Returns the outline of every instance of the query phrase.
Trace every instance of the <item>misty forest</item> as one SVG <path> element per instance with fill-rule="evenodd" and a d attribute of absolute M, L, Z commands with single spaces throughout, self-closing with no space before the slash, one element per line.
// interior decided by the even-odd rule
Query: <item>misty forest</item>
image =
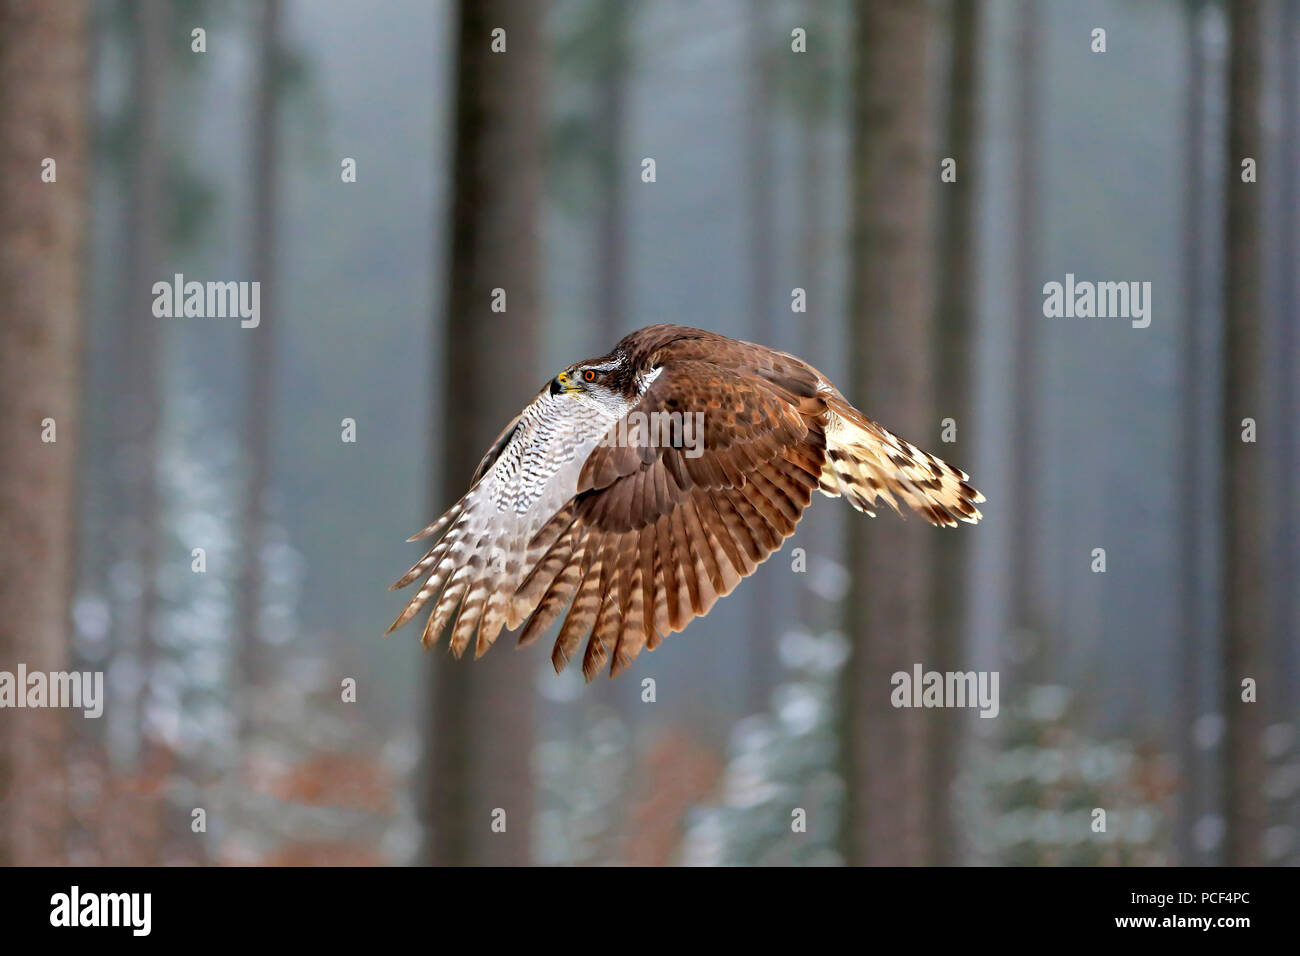
<path fill-rule="evenodd" d="M 48 0 L 0 0 L 0 863 L 104 865 L 1294 865 L 1300 862 L 1300 327 L 1300 3 L 1277 0 L 661 0 Z M 966 471 L 986 499 L 979 524 L 947 529 L 883 506 L 874 519 L 818 494 L 790 539 L 711 611 L 612 678 L 552 668 L 548 640 L 517 650 L 510 632 L 479 660 L 420 645 L 420 623 L 383 635 L 408 596 L 387 589 L 424 551 L 405 541 L 459 498 L 494 437 L 557 372 L 657 322 L 693 326 L 790 352 L 818 367 L 869 417 Z M 42 705 L 29 675 L 86 675 L 79 706 Z"/>

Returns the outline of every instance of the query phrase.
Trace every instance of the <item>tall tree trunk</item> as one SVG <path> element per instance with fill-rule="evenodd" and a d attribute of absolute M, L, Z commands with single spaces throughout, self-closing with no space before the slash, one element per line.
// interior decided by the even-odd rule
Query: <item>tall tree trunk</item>
<path fill-rule="evenodd" d="M 1185 479 L 1201 471 L 1204 446 L 1198 396 L 1205 380 L 1203 321 L 1206 315 L 1199 296 L 1203 237 L 1206 54 L 1201 29 L 1204 0 L 1186 0 L 1183 6 L 1188 80 L 1185 93 L 1182 283 L 1184 297 L 1181 348 L 1182 432 L 1174 485 L 1184 497 L 1179 510 L 1184 516 L 1203 513 L 1202 484 Z M 1201 758 L 1195 743 L 1194 724 L 1202 712 L 1200 663 L 1205 645 L 1200 598 L 1203 590 L 1201 555 L 1204 542 L 1201 521 L 1186 520 L 1176 523 L 1178 568 L 1177 575 L 1178 646 L 1182 649 L 1178 701 L 1179 727 L 1177 748 L 1183 785 L 1175 840 L 1180 865 L 1198 862 L 1193 835 L 1194 820 L 1204 811 Z"/>
<path fill-rule="evenodd" d="M 946 124 L 948 140 L 945 153 L 957 162 L 957 182 L 942 185 L 944 226 L 938 250 L 939 287 L 938 322 L 934 339 L 937 378 L 936 391 L 939 419 L 952 418 L 956 424 L 956 441 L 944 449 L 945 458 L 968 463 L 973 443 L 963 440 L 972 434 L 974 413 L 971 367 L 974 360 L 974 314 L 978 296 L 976 227 L 980 24 L 979 0 L 953 0 L 950 17 L 950 65 Z M 935 610 L 935 668 L 941 671 L 961 670 L 968 621 L 966 588 L 969 536 L 962 534 L 941 535 L 935 543 L 933 603 Z M 957 774 L 957 761 L 965 722 L 951 711 L 936 711 L 933 731 L 931 805 L 936 863 L 958 863 L 960 849 L 951 812 L 951 789 Z"/>
<path fill-rule="evenodd" d="M 1017 670 L 1030 679 L 1043 679 L 1047 671 L 1044 655 L 1040 602 L 1042 589 L 1037 478 L 1042 472 L 1038 415 L 1041 309 L 1036 280 L 1036 249 L 1039 242 L 1039 181 L 1041 174 L 1039 140 L 1039 86 L 1038 53 L 1041 42 L 1040 0 L 1024 0 L 1018 11 L 1015 156 L 1014 179 L 1017 202 L 1013 263 L 1014 329 L 1011 379 L 1013 391 L 1008 505 L 1006 512 L 1009 524 L 1009 621 L 1019 659 Z"/>
<path fill-rule="evenodd" d="M 1279 287 L 1275 319 L 1274 378 L 1276 385 L 1271 404 L 1273 418 L 1281 425 L 1270 479 L 1274 489 L 1272 506 L 1277 515 L 1272 542 L 1272 582 L 1300 581 L 1300 507 L 1293 486 L 1300 463 L 1300 401 L 1300 309 L 1296 263 L 1300 261 L 1300 211 L 1300 50 L 1300 5 L 1281 2 L 1278 68 L 1282 117 L 1278 155 L 1283 167 L 1279 171 L 1277 278 Z M 1271 698 L 1271 721 L 1289 721 L 1295 713 L 1294 695 L 1300 688 L 1300 607 L 1294 587 L 1283 586 L 1273 588 L 1273 645 L 1270 671 L 1278 676 L 1278 692 Z"/>
<path fill-rule="evenodd" d="M 236 598 L 236 628 L 241 688 L 245 688 L 239 719 L 241 738 L 248 734 L 250 690 L 263 683 L 259 659 L 259 614 L 263 602 L 261 561 L 270 475 L 271 440 L 277 316 L 275 312 L 275 179 L 278 151 L 276 115 L 281 0 L 265 0 L 259 34 L 259 72 L 255 94 L 250 175 L 253 195 L 250 278 L 260 283 L 260 321 L 256 329 L 249 329 L 249 376 L 243 429 L 248 471 L 241 509 L 240 557 Z"/>
<path fill-rule="evenodd" d="M 1225 474 L 1223 509 L 1225 531 L 1222 590 L 1224 603 L 1223 700 L 1227 731 L 1222 765 L 1224 815 L 1226 820 L 1225 863 L 1244 866 L 1261 862 L 1264 821 L 1263 703 L 1242 702 L 1242 680 L 1252 678 L 1265 697 L 1275 686 L 1263 672 L 1267 614 L 1263 551 L 1266 535 L 1261 444 L 1242 441 L 1243 418 L 1258 421 L 1261 442 L 1279 441 L 1280 422 L 1262 421 L 1262 261 L 1260 184 L 1242 181 L 1242 160 L 1262 161 L 1263 141 L 1260 113 L 1262 89 L 1262 46 L 1260 0 L 1232 0 L 1228 7 L 1230 27 L 1226 177 L 1224 414 Z"/>
<path fill-rule="evenodd" d="M 446 367 L 439 379 L 446 416 L 443 447 L 443 479 L 434 510 L 442 510 L 464 491 L 475 467 L 494 437 L 531 397 L 530 385 L 541 376 L 535 362 L 540 335 L 539 228 L 544 5 L 496 0 L 464 0 L 460 5 L 451 252 L 444 343 Z M 505 645 L 477 662 L 452 660 L 441 650 L 434 664 L 434 686 L 426 748 L 427 793 L 423 805 L 427 859 L 441 865 L 526 863 L 529 859 L 532 806 L 531 766 L 534 664 Z M 492 30 L 506 30 L 507 53 L 491 53 Z M 507 312 L 491 310 L 496 288 L 506 290 Z M 494 833 L 493 824 L 503 810 L 506 830 Z"/>
<path fill-rule="evenodd" d="M 598 127 L 601 131 L 597 147 L 603 151 L 600 164 L 600 201 L 597 251 L 597 319 L 598 341 L 591 344 L 598 349 L 612 347 L 621 336 L 622 325 L 626 318 L 626 210 L 625 195 L 627 172 L 624 166 L 625 119 L 629 72 L 631 10 L 628 0 L 596 0 L 606 5 L 607 25 L 607 45 L 603 53 L 603 66 L 598 93 Z"/>
<path fill-rule="evenodd" d="M 820 281 L 824 232 L 826 227 L 824 211 L 824 177 L 821 152 L 825 147 L 820 116 L 804 113 L 800 146 L 800 277 L 807 299 L 807 313 L 791 318 L 798 323 L 801 356 L 824 370 L 829 357 L 826 343 L 833 340 L 833 329 L 829 328 L 823 287 Z M 813 506 L 804 513 L 796 539 L 809 558 L 824 551 L 827 559 L 834 553 L 840 526 L 833 518 L 833 509 L 816 503 L 821 494 L 814 494 Z M 809 632 L 818 635 L 834 624 L 836 613 L 825 598 L 808 585 L 810 570 L 799 576 L 796 617 Z"/>
<path fill-rule="evenodd" d="M 775 295 L 773 233 L 775 223 L 772 173 L 773 155 L 770 115 L 773 107 L 770 47 L 776 39 L 768 25 L 771 18 L 764 4 L 754 4 L 746 13 L 749 55 L 745 128 L 747 168 L 746 187 L 749 212 L 749 303 L 752 333 L 757 343 L 774 346 L 773 299 Z"/>
<path fill-rule="evenodd" d="M 806 294 L 807 312 L 790 317 L 796 324 L 800 355 L 825 371 L 829 362 L 828 343 L 837 340 L 826 309 L 825 290 L 821 282 L 827 225 L 825 205 L 826 177 L 823 165 L 825 144 L 826 103 L 831 93 L 826 83 L 811 82 L 807 84 L 809 105 L 800 111 L 801 134 L 799 138 L 800 160 L 799 184 L 800 194 L 799 277 Z M 833 520 L 833 508 L 815 506 L 818 495 L 814 495 L 814 506 L 804 513 L 797 538 L 811 559 L 815 550 L 825 549 L 829 558 L 838 543 L 839 523 Z M 827 607 L 827 600 L 808 585 L 809 573 L 801 574 L 797 600 L 798 616 L 804 627 L 817 635 L 835 624 L 836 611 Z M 807 26 L 809 35 L 817 38 L 812 49 L 804 55 L 812 61 L 808 68 L 818 78 L 829 76 L 831 26 L 824 9 L 814 7 L 809 9 Z"/>
<path fill-rule="evenodd" d="M 40 3 L 0 0 L 0 219 L 6 231 L 0 241 L 0 299 L 6 311 L 0 329 L 0 519 L 0 670 L 58 671 L 66 668 L 69 630 L 68 608 L 75 566 L 74 533 L 82 327 L 81 284 L 88 187 L 88 6 L 81 3 Z M 62 863 L 64 799 L 61 737 L 65 712 L 58 709 L 7 710 L 0 721 L 0 865 L 29 865 Z M 43 161 L 55 161 L 57 181 L 42 182 Z"/>
<path fill-rule="evenodd" d="M 600 153 L 597 166 L 599 202 L 594 261 L 596 265 L 596 336 L 589 351 L 598 352 L 610 348 L 621 338 L 627 318 L 626 201 L 628 170 L 625 164 L 625 139 L 627 100 L 630 72 L 632 6 L 629 0 L 593 0 L 598 5 L 596 16 L 603 18 L 600 36 L 604 41 L 600 51 L 601 67 L 597 82 L 597 136 L 592 147 Z M 597 681 L 588 694 L 588 705 L 618 709 L 625 687 L 621 682 Z M 580 723 L 587 720 L 587 714 L 574 708 L 573 719 Z"/>
<path fill-rule="evenodd" d="M 776 290 L 774 278 L 774 234 L 775 224 L 772 169 L 773 153 L 770 116 L 773 107 L 770 47 L 776 39 L 769 27 L 771 18 L 766 4 L 756 3 L 746 11 L 749 61 L 745 126 L 746 155 L 748 164 L 746 187 L 749 212 L 749 305 L 752 341 L 776 348 L 775 324 L 772 320 Z M 764 709 L 776 677 L 776 642 L 779 633 L 784 575 L 780 576 L 754 591 L 748 610 L 749 625 L 746 684 L 747 705 L 753 711 Z"/>
<path fill-rule="evenodd" d="M 136 6 L 134 84 L 136 154 L 132 170 L 131 246 L 127 328 L 129 368 L 126 375 L 133 384 L 124 412 L 126 437 L 123 462 L 128 471 L 124 501 L 127 529 L 124 538 L 140 582 L 140 595 L 133 618 L 128 614 L 124 644 L 134 636 L 142 675 L 137 704 L 136 726 L 140 731 L 142 752 L 149 747 L 149 702 L 157 649 L 155 631 L 160 603 L 158 576 L 161 503 L 157 471 L 161 392 L 162 321 L 152 316 L 153 283 L 166 278 L 162 262 L 167 220 L 164 149 L 161 134 L 162 102 L 168 62 L 169 6 L 164 0 L 143 0 Z"/>
<path fill-rule="evenodd" d="M 927 4 L 858 0 L 854 46 L 856 77 L 852 118 L 852 211 L 848 396 L 901 434 L 923 441 L 933 433 L 931 411 L 930 189 L 935 176 L 927 141 Z M 932 827 L 928 811 L 927 715 L 923 711 L 892 708 L 890 675 L 930 661 L 930 529 L 885 515 L 875 521 L 857 515 L 848 527 L 848 560 L 854 586 L 846 603 L 845 631 L 853 643 L 844 681 L 848 858 L 851 863 L 918 864 L 929 860 Z"/>

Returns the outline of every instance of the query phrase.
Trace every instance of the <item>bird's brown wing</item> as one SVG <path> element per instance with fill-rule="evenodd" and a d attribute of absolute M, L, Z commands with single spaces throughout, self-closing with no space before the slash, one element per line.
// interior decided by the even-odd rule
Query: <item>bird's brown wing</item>
<path fill-rule="evenodd" d="M 543 531 L 552 543 L 515 593 L 515 605 L 531 611 L 519 644 L 533 642 L 569 606 L 551 655 L 558 672 L 587 638 L 582 668 L 589 681 L 611 657 L 611 677 L 627 666 L 646 646 L 653 649 L 664 635 L 680 630 L 729 592 L 792 533 L 822 474 L 827 450 L 819 419 L 825 407 L 816 396 L 800 397 L 757 373 L 723 367 L 700 358 L 667 363 L 623 425 L 590 453 L 580 473 L 576 496 Z M 684 430 L 675 444 L 654 433 L 666 415 L 696 415 L 703 429 L 690 443 Z"/>

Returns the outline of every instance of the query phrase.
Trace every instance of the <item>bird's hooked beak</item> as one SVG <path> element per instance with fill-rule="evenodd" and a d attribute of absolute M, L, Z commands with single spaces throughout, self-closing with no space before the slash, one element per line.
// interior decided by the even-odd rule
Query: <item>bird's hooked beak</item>
<path fill-rule="evenodd" d="M 583 390 L 576 380 L 570 376 L 566 372 L 562 372 L 551 381 L 549 390 L 551 395 L 566 394 Z"/>

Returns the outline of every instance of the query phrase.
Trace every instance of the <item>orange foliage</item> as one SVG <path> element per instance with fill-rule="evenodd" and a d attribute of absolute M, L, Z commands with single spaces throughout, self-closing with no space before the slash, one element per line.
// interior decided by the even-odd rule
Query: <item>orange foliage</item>
<path fill-rule="evenodd" d="M 389 816 L 395 811 L 392 794 L 396 784 L 387 768 L 371 756 L 345 753 L 323 753 L 310 756 L 275 776 L 269 782 L 268 791 L 281 801 L 311 806 L 368 811 Z"/>
<path fill-rule="evenodd" d="M 684 817 L 689 809 L 705 800 L 718 783 L 724 764 L 720 756 L 683 731 L 670 728 L 662 733 L 646 751 L 635 774 L 633 792 L 640 797 L 629 812 L 629 831 L 624 846 L 623 857 L 628 864 L 638 866 L 661 866 L 670 864 L 681 839 Z"/>

